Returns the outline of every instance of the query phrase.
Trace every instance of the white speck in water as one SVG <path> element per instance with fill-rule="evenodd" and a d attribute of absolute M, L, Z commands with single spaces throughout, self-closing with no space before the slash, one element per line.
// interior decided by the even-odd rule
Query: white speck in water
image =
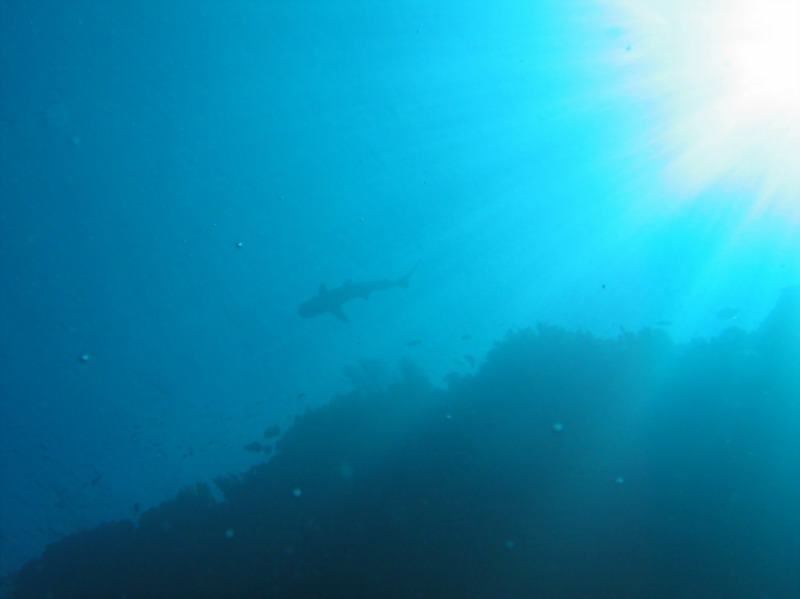
<path fill-rule="evenodd" d="M 342 479 L 349 479 L 353 477 L 354 470 L 351 464 L 347 463 L 342 463 L 339 467 L 339 473 Z"/>
<path fill-rule="evenodd" d="M 561 432 L 564 430 L 564 426 L 561 422 L 557 422 L 552 425 L 552 430 L 556 432 Z"/>
<path fill-rule="evenodd" d="M 230 539 L 234 537 L 235 533 L 233 529 L 230 528 L 226 530 L 225 533 L 226 538 Z"/>
<path fill-rule="evenodd" d="M 626 481 L 625 480 L 622 476 L 619 476 L 615 478 L 615 482 L 618 484 L 622 484 Z"/>
<path fill-rule="evenodd" d="M 293 493 L 294 496 L 298 498 L 302 495 L 302 490 L 299 488 L 295 488 L 292 493 Z"/>

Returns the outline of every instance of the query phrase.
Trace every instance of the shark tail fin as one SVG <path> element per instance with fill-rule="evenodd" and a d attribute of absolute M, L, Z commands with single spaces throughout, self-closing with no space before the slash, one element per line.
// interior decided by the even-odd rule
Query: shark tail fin
<path fill-rule="evenodd" d="M 398 285 L 405 288 L 409 287 L 410 283 L 409 283 L 411 275 L 413 274 L 419 264 L 419 260 L 417 262 L 404 276 L 397 280 Z"/>

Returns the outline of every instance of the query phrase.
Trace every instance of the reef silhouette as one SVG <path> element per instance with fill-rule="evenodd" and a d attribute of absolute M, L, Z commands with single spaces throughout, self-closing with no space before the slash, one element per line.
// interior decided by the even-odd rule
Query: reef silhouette
<path fill-rule="evenodd" d="M 448 389 L 434 388 L 414 364 L 404 363 L 402 381 L 386 386 L 369 381 L 298 418 L 278 441 L 272 457 L 242 474 L 216 479 L 225 501 L 216 501 L 205 483 L 186 488 L 174 499 L 141 514 L 139 520 L 110 523 L 61 539 L 9 580 L 8 595 L 13 598 L 220 598 L 309 597 L 632 598 L 800 596 L 800 482 L 797 469 L 800 458 L 800 303 L 797 289 L 788 291 L 757 332 L 729 329 L 717 338 L 678 345 L 658 329 L 623 334 L 613 341 L 549 326 L 511 332 L 471 375 L 451 377 Z"/>

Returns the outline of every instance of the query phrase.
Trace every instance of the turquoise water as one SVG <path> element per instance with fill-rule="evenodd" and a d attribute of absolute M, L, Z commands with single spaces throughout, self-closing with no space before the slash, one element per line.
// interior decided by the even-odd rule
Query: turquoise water
<path fill-rule="evenodd" d="M 585 2 L 198 2 L 9 2 L 0 7 L 0 290 L 0 567 L 5 576 L 41 554 L 48 544 L 108 521 L 136 520 L 189 485 L 243 472 L 269 458 L 251 443 L 275 449 L 263 430 L 277 425 L 288 437 L 297 416 L 327 408 L 334 394 L 358 390 L 372 398 L 421 373 L 433 389 L 454 393 L 441 414 L 455 416 L 471 396 L 496 393 L 505 386 L 487 366 L 486 354 L 510 332 L 546 323 L 566 331 L 541 355 L 532 350 L 523 372 L 536 372 L 560 344 L 576 343 L 575 364 L 546 385 L 546 409 L 530 408 L 542 431 L 572 435 L 557 487 L 583 495 L 597 470 L 609 482 L 601 501 L 613 504 L 613 491 L 638 484 L 612 460 L 646 451 L 642 431 L 649 431 L 665 461 L 671 438 L 692 471 L 685 481 L 669 466 L 678 505 L 692 493 L 704 465 L 718 474 L 715 454 L 758 414 L 756 429 L 724 463 L 759 476 L 721 478 L 719 498 L 701 494 L 704 511 L 682 518 L 658 502 L 668 516 L 640 543 L 655 554 L 712 513 L 726 514 L 708 538 L 738 538 L 737 517 L 767 531 L 752 555 L 743 540 L 735 559 L 714 554 L 720 572 L 742 563 L 790 564 L 800 553 L 800 523 L 787 507 L 799 499 L 798 337 L 795 295 L 788 291 L 782 312 L 774 312 L 784 291 L 800 284 L 799 189 L 764 192 L 775 172 L 747 172 L 712 144 L 707 153 L 686 139 L 709 140 L 713 133 L 696 125 L 678 90 L 663 87 L 649 29 L 638 29 L 608 5 Z M 637 381 L 636 364 L 654 390 L 626 400 L 622 423 L 564 390 L 560 398 L 585 435 L 582 442 L 559 409 L 559 388 L 619 358 L 620 375 Z M 301 319 L 298 305 L 344 283 L 396 282 L 413 267 L 407 286 L 393 286 L 343 304 L 348 324 L 328 313 Z M 754 566 L 742 575 L 749 596 L 783 597 L 800 587 L 797 577 Z M 665 596 L 725 596 L 700 574 L 683 573 Z M 725 386 L 724 372 L 708 383 L 684 361 L 740 368 L 748 376 L 735 391 Z M 459 430 L 478 447 L 505 431 L 481 402 L 486 421 Z M 638 363 L 625 344 L 646 330 L 657 336 L 658 361 Z M 670 390 L 702 380 L 699 414 L 689 412 Z M 507 521 L 497 541 L 501 551 L 538 543 L 530 529 L 524 542 Z M 599 357 L 578 344 L 581 334 L 620 349 Z M 659 478 L 663 461 L 629 467 L 641 477 Z M 580 567 L 598 556 L 568 555 L 555 568 Z M 676 423 L 694 419 L 690 442 L 674 438 Z M 361 472 L 344 459 L 335 468 L 347 480 Z M 652 498 L 640 487 L 630 505 L 644 509 Z M 464 505 L 480 504 L 480 490 L 468 485 Z M 757 504 L 759 514 L 777 513 L 781 526 L 746 511 Z M 772 338 L 765 323 L 771 313 L 782 334 Z M 567 596 L 570 590 L 547 586 L 546 596 Z M 594 455 L 599 466 L 568 469 Z M 709 430 L 709 442 L 696 442 L 698 425 Z M 459 469 L 482 463 L 478 449 Z M 392 460 L 386 459 L 383 480 L 392 480 Z M 455 388 L 475 376 L 475 391 Z M 396 478 L 419 484 L 401 467 Z M 730 402 L 702 403 L 729 392 Z M 536 441 L 528 452 L 551 452 Z M 740 358 L 725 361 L 732 343 Z M 338 423 L 343 432 L 361 415 Z M 555 542 L 549 529 L 538 544 Z M 285 453 L 300 456 L 297 441 Z M 212 500 L 225 495 L 211 484 Z"/>

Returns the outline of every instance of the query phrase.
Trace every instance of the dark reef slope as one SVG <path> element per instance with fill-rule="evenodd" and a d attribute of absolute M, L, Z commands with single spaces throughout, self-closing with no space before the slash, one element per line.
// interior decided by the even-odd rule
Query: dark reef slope
<path fill-rule="evenodd" d="M 217 480 L 227 501 L 215 502 L 207 486 L 197 485 L 132 522 L 112 523 L 59 540 L 12 577 L 12 598 L 184 598 L 317 597 L 678 598 L 800 597 L 800 299 L 795 289 L 787 293 L 759 331 L 750 334 L 732 328 L 714 340 L 675 346 L 662 332 L 648 330 L 609 341 L 548 326 L 513 333 L 495 347 L 477 376 L 455 380 L 447 391 L 434 389 L 412 365 L 404 365 L 404 381 L 385 392 L 353 392 L 301 417 L 279 443 L 274 458 L 242 475 Z"/>

